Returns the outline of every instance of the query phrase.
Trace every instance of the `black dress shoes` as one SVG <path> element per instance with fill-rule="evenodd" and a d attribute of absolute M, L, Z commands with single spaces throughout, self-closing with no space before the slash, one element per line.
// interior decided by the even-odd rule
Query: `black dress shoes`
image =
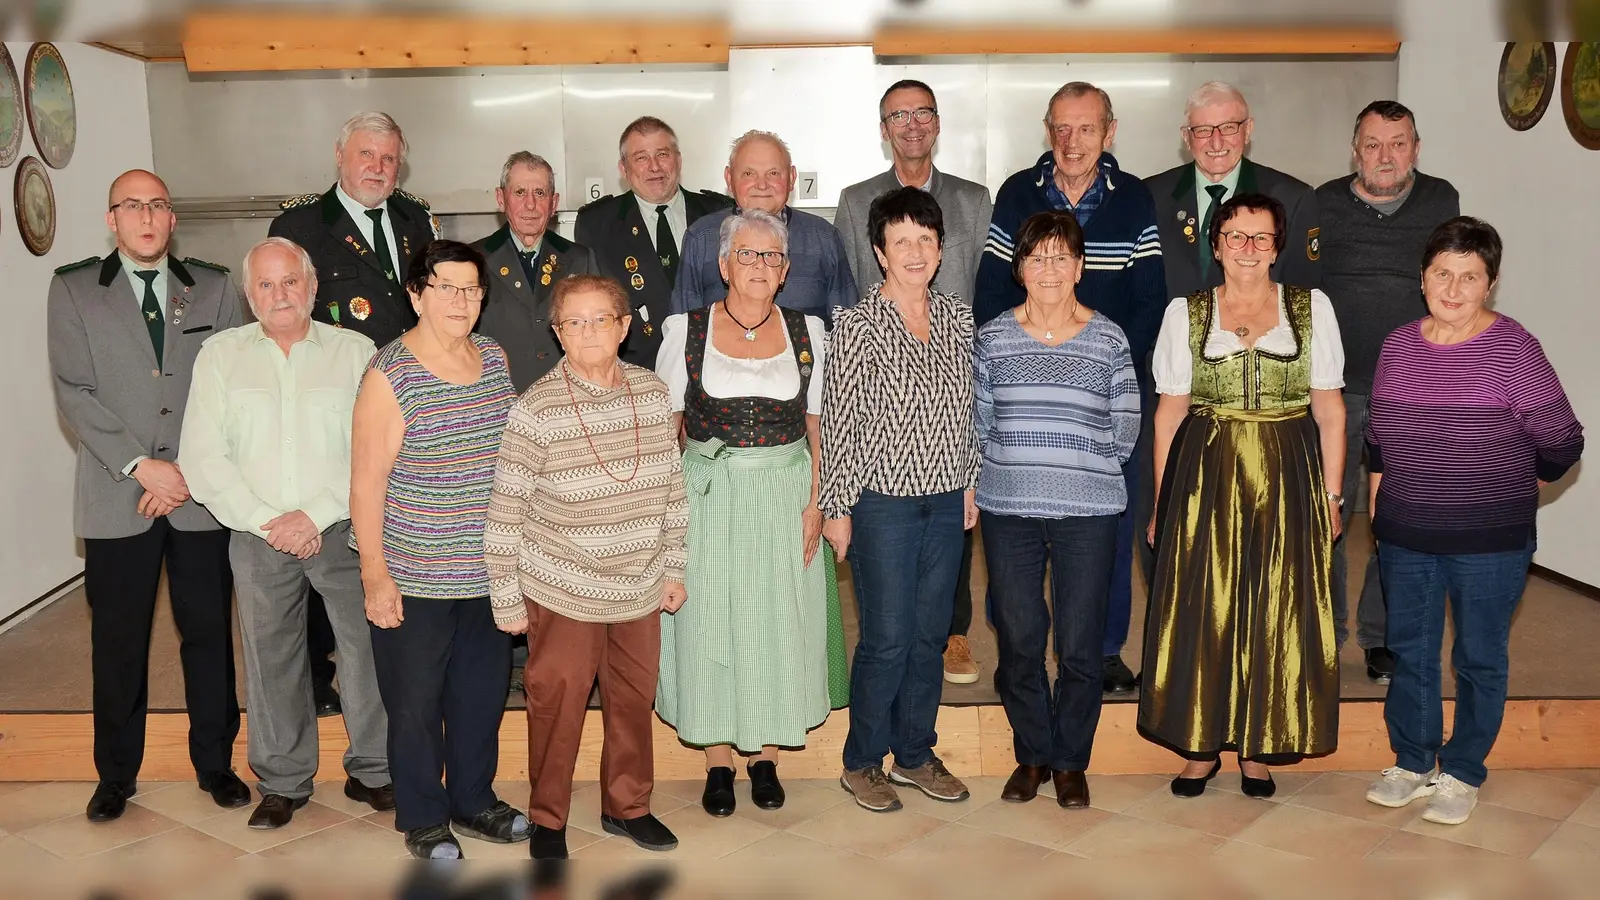
<path fill-rule="evenodd" d="M 341 715 L 342 711 L 340 696 L 331 681 L 314 683 L 313 688 L 315 715 L 319 718 L 323 718 Z"/>
<path fill-rule="evenodd" d="M 208 792 L 217 806 L 227 809 L 240 808 L 249 804 L 252 796 L 250 790 L 234 772 L 227 771 L 202 775 L 197 779 L 201 789 Z"/>
<path fill-rule="evenodd" d="M 531 825 L 530 855 L 531 859 L 567 859 L 566 828 L 549 828 L 535 824 Z"/>
<path fill-rule="evenodd" d="M 1392 652 L 1383 646 L 1365 650 L 1368 677 L 1376 683 L 1386 685 L 1390 683 L 1395 670 L 1395 658 Z"/>
<path fill-rule="evenodd" d="M 304 807 L 309 801 L 309 797 L 293 799 L 279 795 L 266 794 L 247 822 L 249 829 L 268 830 L 280 828 L 291 822 L 294 812 Z"/>
<path fill-rule="evenodd" d="M 86 815 L 90 822 L 101 823 L 112 821 L 121 817 L 125 811 L 128 800 L 137 792 L 136 782 L 123 783 L 108 781 L 100 781 L 86 807 Z"/>
<path fill-rule="evenodd" d="M 778 778 L 776 763 L 770 760 L 760 760 L 747 767 L 747 774 L 751 783 L 752 800 L 758 808 L 766 810 L 780 809 L 784 805 L 786 794 Z"/>
<path fill-rule="evenodd" d="M 415 859 L 460 859 L 464 858 L 460 845 L 447 825 L 440 824 L 407 831 L 404 835 L 404 843 L 409 854 Z"/>
<path fill-rule="evenodd" d="M 1260 799 L 1268 799 L 1275 795 L 1276 785 L 1270 774 L 1265 779 L 1257 779 L 1245 775 L 1241 766 L 1240 777 L 1241 792 L 1248 797 Z"/>
<path fill-rule="evenodd" d="M 451 821 L 455 831 L 465 836 L 493 843 L 507 844 L 516 843 L 529 839 L 531 828 L 526 816 L 502 800 L 498 800 L 492 805 L 472 818 L 452 817 Z"/>
<path fill-rule="evenodd" d="M 1078 809 L 1090 807 L 1089 790 L 1087 784 L 1085 773 L 1081 771 L 1055 770 L 1052 775 L 1058 805 L 1067 809 Z"/>
<path fill-rule="evenodd" d="M 1176 796 L 1188 798 L 1198 797 L 1204 793 L 1207 783 L 1217 775 L 1221 767 L 1220 757 L 1214 763 L 1208 774 L 1202 777 L 1196 778 L 1175 777 L 1171 782 L 1171 791 Z"/>
<path fill-rule="evenodd" d="M 348 777 L 344 786 L 344 793 L 346 797 L 354 801 L 367 804 L 375 811 L 389 811 L 395 809 L 394 789 L 392 784 L 387 784 L 376 788 L 366 786 L 353 777 Z"/>
<path fill-rule="evenodd" d="M 629 820 L 602 814 L 601 819 L 602 828 L 608 833 L 629 838 L 642 849 L 654 851 L 668 851 L 678 846 L 678 840 L 671 830 L 650 813 Z"/>
<path fill-rule="evenodd" d="M 1001 796 L 1002 801 L 1020 803 L 1030 801 L 1036 797 L 1038 789 L 1051 775 L 1049 766 L 1036 766 L 1019 764 L 1005 784 Z"/>
<path fill-rule="evenodd" d="M 1125 694 L 1134 691 L 1138 685 L 1138 681 L 1136 677 L 1118 654 L 1104 657 L 1103 692 L 1110 694 Z"/>
<path fill-rule="evenodd" d="M 735 770 L 729 767 L 718 766 L 708 769 L 702 800 L 702 805 L 706 812 L 715 817 L 725 817 L 731 815 L 736 807 L 736 799 L 734 790 Z"/>

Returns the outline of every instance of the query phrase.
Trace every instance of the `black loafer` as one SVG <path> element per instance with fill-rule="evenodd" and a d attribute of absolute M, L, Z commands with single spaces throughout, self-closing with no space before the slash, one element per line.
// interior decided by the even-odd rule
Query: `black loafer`
<path fill-rule="evenodd" d="M 375 811 L 389 811 L 395 809 L 394 789 L 392 784 L 387 784 L 380 787 L 370 787 L 366 786 L 353 777 L 348 777 L 344 786 L 344 793 L 347 798 L 370 806 Z"/>
<path fill-rule="evenodd" d="M 531 832 L 530 824 L 526 816 L 502 800 L 497 800 L 491 807 L 470 818 L 452 817 L 451 823 L 455 830 L 465 836 L 493 843 L 510 844 L 528 840 Z"/>
<path fill-rule="evenodd" d="M 1376 647 L 1365 651 L 1368 678 L 1379 684 L 1389 684 L 1395 671 L 1395 658 L 1392 652 L 1384 647 Z"/>
<path fill-rule="evenodd" d="M 1171 792 L 1176 796 L 1190 798 L 1201 796 L 1205 791 L 1207 783 L 1219 773 L 1221 766 L 1220 757 L 1214 764 L 1208 774 L 1202 777 L 1196 778 L 1175 777 L 1171 782 Z"/>
<path fill-rule="evenodd" d="M 715 817 L 725 817 L 731 815 L 736 807 L 736 798 L 734 790 L 735 770 L 728 767 L 719 766 L 708 769 L 702 800 L 702 805 L 706 812 Z"/>
<path fill-rule="evenodd" d="M 530 847 L 530 858 L 537 860 L 542 859 L 567 859 L 566 828 L 550 828 L 535 824 L 531 825 Z"/>
<path fill-rule="evenodd" d="M 1103 686 L 1103 692 L 1111 694 L 1125 694 L 1134 691 L 1138 685 L 1137 678 L 1118 654 L 1104 657 Z"/>
<path fill-rule="evenodd" d="M 1265 779 L 1257 779 L 1245 775 L 1241 766 L 1240 777 L 1240 783 L 1241 791 L 1245 796 L 1258 799 L 1268 799 L 1275 795 L 1276 785 L 1270 774 Z"/>
<path fill-rule="evenodd" d="M 313 687 L 315 715 L 319 718 L 338 716 L 342 714 L 342 706 L 339 694 L 331 682 L 315 683 Z"/>
<path fill-rule="evenodd" d="M 778 777 L 776 763 L 770 760 L 760 760 L 746 767 L 751 786 L 752 801 L 758 808 L 766 810 L 776 810 L 782 808 L 787 797 Z"/>
<path fill-rule="evenodd" d="M 668 851 L 678 846 L 678 840 L 671 830 L 650 813 L 629 820 L 607 815 L 601 815 L 602 828 L 608 833 L 629 838 L 642 849 L 654 851 Z"/>
<path fill-rule="evenodd" d="M 460 859 L 464 858 L 460 845 L 447 825 L 434 825 L 405 832 L 404 841 L 407 850 L 414 859 Z"/>
<path fill-rule="evenodd" d="M 135 795 L 137 790 L 136 782 L 122 783 L 110 781 L 100 781 L 86 807 L 86 815 L 89 821 L 97 823 L 109 822 L 120 818 L 125 811 L 128 799 Z"/>
<path fill-rule="evenodd" d="M 200 776 L 198 782 L 201 789 L 208 792 L 217 806 L 227 809 L 240 808 L 249 804 L 252 796 L 250 790 L 234 772 L 228 771 Z"/>
<path fill-rule="evenodd" d="M 279 795 L 269 794 L 264 796 L 261 802 L 249 818 L 247 824 L 249 828 L 259 830 L 268 830 L 280 828 L 291 822 L 294 812 L 306 806 L 309 801 L 309 797 L 293 799 Z"/>

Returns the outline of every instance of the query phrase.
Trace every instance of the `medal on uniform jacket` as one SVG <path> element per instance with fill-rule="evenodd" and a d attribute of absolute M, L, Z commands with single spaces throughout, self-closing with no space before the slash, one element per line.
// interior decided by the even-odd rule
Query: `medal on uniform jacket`
<path fill-rule="evenodd" d="M 353 236 L 347 235 L 346 240 L 356 251 L 359 255 L 364 256 L 367 252 Z"/>
<path fill-rule="evenodd" d="M 1314 261 L 1319 260 L 1320 254 L 1320 227 L 1315 227 L 1308 230 L 1307 241 L 1307 256 L 1309 260 Z"/>
<path fill-rule="evenodd" d="M 646 323 L 643 327 L 642 331 L 646 337 L 654 336 L 654 329 L 653 325 Z"/>
<path fill-rule="evenodd" d="M 551 284 L 551 276 L 547 271 L 541 275 L 540 284 L 543 286 L 547 286 Z"/>
<path fill-rule="evenodd" d="M 630 255 L 625 258 L 624 263 L 624 268 L 630 273 L 635 273 L 638 269 L 638 262 L 636 258 Z"/>
<path fill-rule="evenodd" d="M 371 315 L 372 309 L 370 302 L 366 298 L 358 296 L 350 300 L 348 304 L 351 314 L 359 320 L 365 320 Z"/>
<path fill-rule="evenodd" d="M 337 327 L 343 327 L 340 320 L 341 316 L 339 306 L 337 301 L 331 301 L 327 303 L 328 312 L 334 326 Z"/>
<path fill-rule="evenodd" d="M 409 248 L 409 238 L 406 234 L 401 236 L 403 253 L 408 257 L 412 254 Z"/>
<path fill-rule="evenodd" d="M 643 275 L 636 272 L 631 276 L 630 281 L 631 287 L 635 290 L 642 290 L 644 286 L 645 282 Z"/>
<path fill-rule="evenodd" d="M 632 235 L 637 236 L 639 233 L 639 229 L 637 226 L 633 226 L 631 230 Z"/>
<path fill-rule="evenodd" d="M 813 360 L 812 356 L 808 350 L 802 350 L 798 355 L 798 360 L 801 364 L 800 373 L 803 376 L 809 377 L 812 372 L 811 364 Z"/>
<path fill-rule="evenodd" d="M 508 267 L 502 266 L 499 271 L 500 276 L 505 276 L 509 275 L 510 271 Z"/>

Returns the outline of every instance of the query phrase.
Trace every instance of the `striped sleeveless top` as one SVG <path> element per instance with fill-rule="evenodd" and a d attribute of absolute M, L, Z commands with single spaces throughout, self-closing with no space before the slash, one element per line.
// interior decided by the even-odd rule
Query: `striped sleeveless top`
<path fill-rule="evenodd" d="M 458 385 L 436 378 L 398 338 L 379 351 L 370 364 L 388 379 L 401 409 L 405 425 L 403 441 L 389 477 L 384 516 L 384 555 L 391 574 L 403 597 L 454 600 L 488 597 L 489 591 L 483 539 L 499 447 L 510 409 L 517 398 L 502 347 L 490 338 L 475 333 L 470 335 L 482 357 L 482 373 L 474 384 Z"/>

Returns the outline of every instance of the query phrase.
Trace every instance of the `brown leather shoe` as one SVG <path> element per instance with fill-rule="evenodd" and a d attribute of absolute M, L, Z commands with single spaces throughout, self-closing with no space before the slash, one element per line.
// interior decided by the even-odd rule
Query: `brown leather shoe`
<path fill-rule="evenodd" d="M 1086 808 L 1090 806 L 1089 790 L 1084 772 L 1054 770 L 1052 776 L 1058 803 L 1061 807 L 1071 809 Z"/>
<path fill-rule="evenodd" d="M 1005 784 L 1001 797 L 1004 801 L 1021 803 L 1031 801 L 1037 794 L 1038 789 L 1050 776 L 1050 769 L 1046 766 L 1018 765 Z"/>

